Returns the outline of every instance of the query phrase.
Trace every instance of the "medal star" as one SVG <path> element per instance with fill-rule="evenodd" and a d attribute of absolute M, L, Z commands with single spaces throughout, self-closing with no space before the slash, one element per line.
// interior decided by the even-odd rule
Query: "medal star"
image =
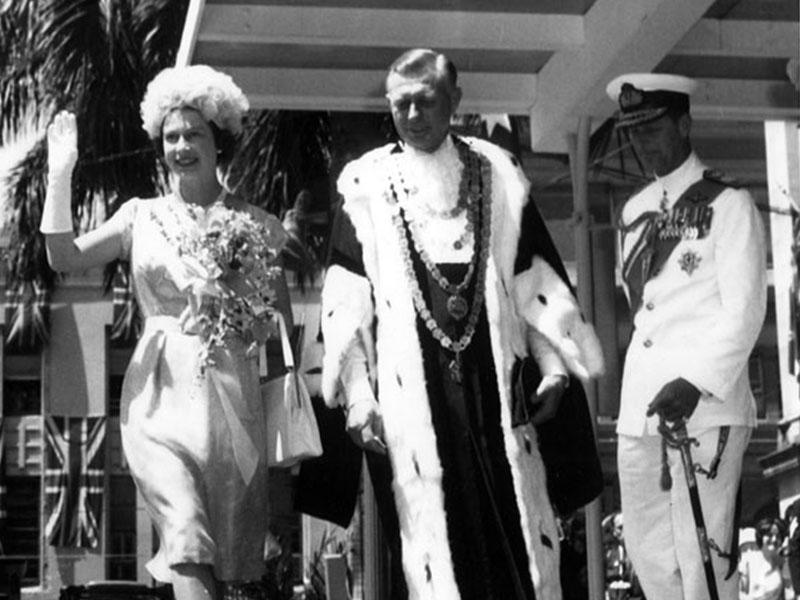
<path fill-rule="evenodd" d="M 680 268 L 690 276 L 692 275 L 694 271 L 698 268 L 702 258 L 698 253 L 693 250 L 686 250 L 681 256 L 679 260 Z"/>

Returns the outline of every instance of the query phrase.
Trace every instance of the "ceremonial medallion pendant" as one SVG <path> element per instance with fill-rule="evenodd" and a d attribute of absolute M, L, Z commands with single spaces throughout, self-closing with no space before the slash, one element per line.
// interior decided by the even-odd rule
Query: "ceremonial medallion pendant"
<path fill-rule="evenodd" d="M 681 256 L 679 260 L 680 268 L 690 276 L 692 275 L 694 271 L 698 268 L 702 258 L 695 250 L 686 250 Z"/>
<path fill-rule="evenodd" d="M 457 353 L 456 356 L 449 362 L 448 367 L 450 373 L 451 379 L 455 382 L 460 384 L 463 378 L 462 373 L 460 361 L 460 358 Z"/>
<path fill-rule="evenodd" d="M 448 297 L 446 304 L 447 311 L 453 318 L 459 321 L 466 317 L 469 311 L 469 307 L 465 299 L 461 296 L 456 294 Z"/>

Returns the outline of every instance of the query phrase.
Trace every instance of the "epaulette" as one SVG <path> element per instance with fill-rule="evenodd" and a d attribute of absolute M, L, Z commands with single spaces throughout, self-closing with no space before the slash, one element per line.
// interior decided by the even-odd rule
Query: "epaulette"
<path fill-rule="evenodd" d="M 706 169 L 703 173 L 703 179 L 725 186 L 723 187 L 729 187 L 737 189 L 743 187 L 743 183 L 740 181 L 716 169 Z"/>

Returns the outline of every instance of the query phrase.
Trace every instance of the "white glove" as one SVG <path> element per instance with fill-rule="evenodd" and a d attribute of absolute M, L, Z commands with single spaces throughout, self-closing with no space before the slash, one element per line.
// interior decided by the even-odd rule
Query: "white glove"
<path fill-rule="evenodd" d="M 57 114 L 47 131 L 48 153 L 48 181 L 46 194 L 40 226 L 40 231 L 45 234 L 51 234 L 73 232 L 73 227 L 71 211 L 71 184 L 72 172 L 77 161 L 78 154 L 77 145 L 77 126 L 74 114 L 63 111 Z"/>

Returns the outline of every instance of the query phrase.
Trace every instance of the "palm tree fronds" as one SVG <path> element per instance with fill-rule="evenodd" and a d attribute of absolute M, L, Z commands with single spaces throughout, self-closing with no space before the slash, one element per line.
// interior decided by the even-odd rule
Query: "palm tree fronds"
<path fill-rule="evenodd" d="M 157 72 L 174 63 L 189 0 L 0 0 L 0 139 L 17 132 L 28 114 L 36 121 L 45 122 L 58 110 L 69 109 L 77 115 L 79 156 L 73 180 L 73 217 L 76 224 L 93 221 L 95 206 L 102 205 L 108 215 L 131 197 L 149 197 L 163 191 L 164 179 L 153 146 L 141 127 L 139 105 L 147 84 Z M 300 281 L 317 269 L 323 250 L 328 211 L 331 134 L 328 113 L 266 111 L 254 115 L 243 136 L 241 149 L 230 170 L 230 180 L 239 196 L 287 221 L 292 238 L 284 255 L 287 265 L 298 273 Z M 41 139 L 9 176 L 11 242 L 7 258 L 10 282 L 40 280 L 49 290 L 57 279 L 47 264 L 42 236 L 37 232 L 46 186 L 46 144 Z"/>
<path fill-rule="evenodd" d="M 280 217 L 293 206 L 297 195 L 303 190 L 309 188 L 312 181 L 320 177 L 327 177 L 330 164 L 330 130 L 328 114 L 320 112 L 288 111 L 262 111 L 255 114 L 246 125 L 240 148 L 231 167 L 231 178 L 235 190 L 251 202 Z"/>
<path fill-rule="evenodd" d="M 30 106 L 38 103 L 38 84 L 35 76 L 36 66 L 32 50 L 31 24 L 33 19 L 35 0 L 5 0 L 0 6 L 0 140 L 16 136 L 28 121 Z"/>
<path fill-rule="evenodd" d="M 131 30 L 137 47 L 141 49 L 142 62 L 146 69 L 145 77 L 148 82 L 162 68 L 174 63 L 178 48 L 179 34 L 182 30 L 189 4 L 188 0 L 141 0 L 137 4 L 132 16 Z"/>
<path fill-rule="evenodd" d="M 10 190 L 10 212 L 8 223 L 11 232 L 10 241 L 10 250 L 7 256 L 8 281 L 9 285 L 15 285 L 20 282 L 40 280 L 46 289 L 52 289 L 56 276 L 47 263 L 43 237 L 38 230 L 46 184 L 45 176 L 46 160 L 45 140 L 40 139 L 8 176 L 8 186 Z"/>
<path fill-rule="evenodd" d="M 155 196 L 162 181 L 152 145 L 140 126 L 139 105 L 147 84 L 154 74 L 173 62 L 180 38 L 174 32 L 180 30 L 189 0 L 0 0 L 0 136 L 16 135 L 29 114 L 36 120 L 47 120 L 55 111 L 67 108 L 77 113 L 79 133 L 79 159 L 73 181 L 73 213 L 76 223 L 90 221 L 98 201 L 110 213 L 131 196 Z M 9 176 L 12 242 L 7 258 L 11 281 L 30 280 L 40 271 L 48 288 L 55 282 L 55 274 L 48 268 L 38 224 L 45 191 L 46 147 L 41 141 Z"/>
<path fill-rule="evenodd" d="M 56 102 L 56 109 L 68 107 L 74 108 L 85 88 L 85 81 L 106 71 L 109 57 L 108 17 L 105 0 L 46 0 L 40 3 L 36 27 L 37 34 L 33 49 L 35 54 L 41 61 L 38 73 L 50 97 Z"/>

